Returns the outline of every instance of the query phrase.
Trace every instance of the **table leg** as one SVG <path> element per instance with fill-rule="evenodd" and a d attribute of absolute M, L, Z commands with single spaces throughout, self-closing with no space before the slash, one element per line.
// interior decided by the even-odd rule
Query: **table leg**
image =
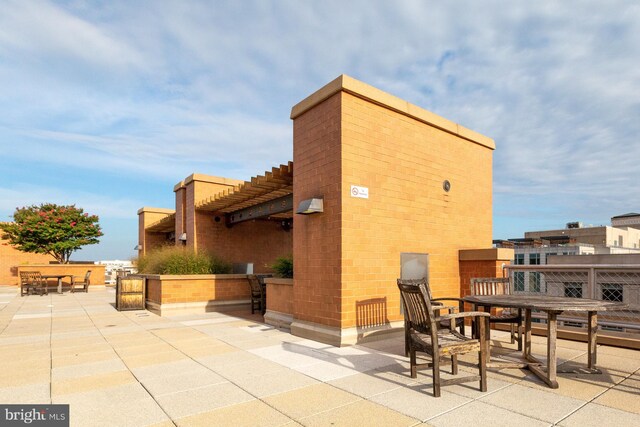
<path fill-rule="evenodd" d="M 557 360 L 556 356 L 557 334 L 557 312 L 548 312 L 548 329 L 547 352 L 547 376 L 552 388 L 557 388 L 558 386 L 556 378 L 557 376 Z"/>
<path fill-rule="evenodd" d="M 557 389 L 559 386 L 557 380 L 557 363 L 556 356 L 557 334 L 557 312 L 547 312 L 547 351 L 546 370 L 541 362 L 531 355 L 531 311 L 527 310 L 525 316 L 525 322 L 527 325 L 525 335 L 525 359 L 529 361 L 528 368 L 531 371 L 539 378 L 552 388 Z"/>
<path fill-rule="evenodd" d="M 531 326 L 532 309 L 525 309 L 524 332 L 523 355 L 525 359 L 528 359 L 531 354 L 531 330 L 532 324 Z"/>
<path fill-rule="evenodd" d="M 487 363 L 491 361 L 491 341 L 490 334 L 491 332 L 490 323 L 487 318 L 484 330 L 485 334 L 486 354 L 486 361 Z M 488 312 L 490 315 L 491 311 L 491 306 L 485 306 L 482 311 Z M 485 320 L 483 319 L 478 319 L 478 322 L 482 322 Z M 480 328 L 481 332 L 483 328 Z"/>
<path fill-rule="evenodd" d="M 57 280 L 57 290 L 58 294 L 62 294 L 62 277 L 58 277 Z"/>
<path fill-rule="evenodd" d="M 597 354 L 596 350 L 597 346 L 597 312 L 591 310 L 588 314 L 588 369 L 595 369 Z"/>

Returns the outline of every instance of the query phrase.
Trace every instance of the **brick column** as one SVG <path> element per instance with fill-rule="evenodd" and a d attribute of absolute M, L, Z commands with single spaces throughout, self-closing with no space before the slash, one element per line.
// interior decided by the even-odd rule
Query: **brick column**
<path fill-rule="evenodd" d="M 469 295 L 470 291 L 470 282 L 472 278 L 481 277 L 503 277 L 503 266 L 510 264 L 514 257 L 514 250 L 507 248 L 488 248 L 486 249 L 468 249 L 459 251 L 460 287 L 460 295 L 463 296 Z"/>

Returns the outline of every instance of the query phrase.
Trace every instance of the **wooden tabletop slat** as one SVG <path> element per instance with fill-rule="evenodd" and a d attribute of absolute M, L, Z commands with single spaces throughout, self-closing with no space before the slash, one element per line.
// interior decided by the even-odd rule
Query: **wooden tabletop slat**
<path fill-rule="evenodd" d="M 463 298 L 464 301 L 475 304 L 484 305 L 530 309 L 552 311 L 616 311 L 625 310 L 629 308 L 628 304 L 616 302 L 588 299 L 564 297 L 540 295 L 497 295 L 467 296 Z"/>

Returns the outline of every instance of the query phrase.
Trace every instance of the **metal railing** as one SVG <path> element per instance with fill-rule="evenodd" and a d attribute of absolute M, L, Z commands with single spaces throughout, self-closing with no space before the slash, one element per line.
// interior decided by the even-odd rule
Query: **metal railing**
<path fill-rule="evenodd" d="M 505 273 L 510 279 L 512 291 L 517 294 L 540 294 L 621 302 L 629 305 L 629 310 L 604 312 L 598 315 L 599 336 L 630 338 L 640 340 L 640 265 L 619 265 L 585 264 L 583 265 L 505 265 Z M 566 312 L 558 318 L 559 329 L 574 331 L 587 330 L 586 314 Z M 533 322 L 546 323 L 546 316 L 542 313 L 533 313 Z"/>

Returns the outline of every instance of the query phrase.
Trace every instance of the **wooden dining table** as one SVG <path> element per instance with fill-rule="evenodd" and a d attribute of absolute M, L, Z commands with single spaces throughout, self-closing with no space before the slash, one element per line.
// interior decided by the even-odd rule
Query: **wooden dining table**
<path fill-rule="evenodd" d="M 472 304 L 475 310 L 481 307 L 487 312 L 493 307 L 506 307 L 524 309 L 524 337 L 522 361 L 518 362 L 505 361 L 501 362 L 488 362 L 487 367 L 510 368 L 527 368 L 552 388 L 558 388 L 556 347 L 557 343 L 557 316 L 566 311 L 587 313 L 588 359 L 586 373 L 599 373 L 595 367 L 597 359 L 597 312 L 618 311 L 628 309 L 628 305 L 623 303 L 598 300 L 542 295 L 499 295 L 467 296 L 462 299 Z M 547 351 L 546 364 L 531 354 L 532 310 L 545 312 L 547 316 Z M 486 334 L 489 335 L 490 331 L 487 327 Z M 488 346 L 491 340 L 486 339 Z"/>
<path fill-rule="evenodd" d="M 60 295 L 62 292 L 62 279 L 66 277 L 68 277 L 72 278 L 74 276 L 70 274 L 48 274 L 46 275 L 42 275 L 40 276 L 44 279 L 57 279 L 57 291 Z"/>

